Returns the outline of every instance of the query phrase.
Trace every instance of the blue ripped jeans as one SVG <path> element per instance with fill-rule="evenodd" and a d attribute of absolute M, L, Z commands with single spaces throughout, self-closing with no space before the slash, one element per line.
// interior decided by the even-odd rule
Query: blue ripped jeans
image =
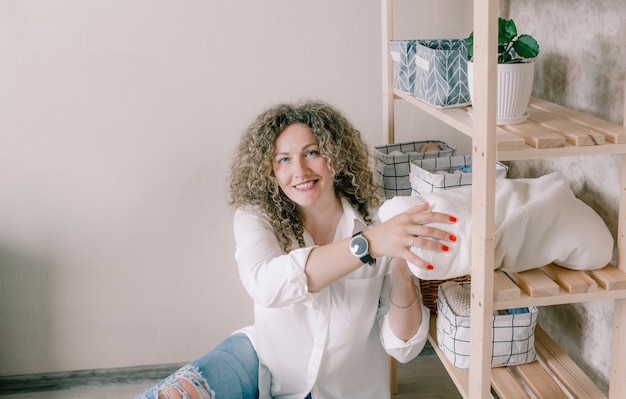
<path fill-rule="evenodd" d="M 259 398 L 258 389 L 258 375 L 259 363 L 257 355 L 249 339 L 243 334 L 235 334 L 226 339 L 210 352 L 186 365 L 162 381 L 145 391 L 134 399 L 158 399 L 160 394 L 162 398 L 172 398 L 172 392 L 177 393 L 184 398 L 189 398 L 184 391 L 196 393 L 201 399 L 255 399 Z"/>

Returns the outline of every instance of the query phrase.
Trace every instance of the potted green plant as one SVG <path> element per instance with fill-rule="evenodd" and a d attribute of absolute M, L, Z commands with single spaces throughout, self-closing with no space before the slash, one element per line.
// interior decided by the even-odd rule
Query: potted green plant
<path fill-rule="evenodd" d="M 529 34 L 518 34 L 516 25 L 512 19 L 498 18 L 498 101 L 497 124 L 512 124 L 524 122 L 528 115 L 527 109 L 531 94 L 534 76 L 534 64 L 533 60 L 539 53 L 539 46 L 536 40 Z M 470 92 L 470 98 L 473 98 L 473 31 L 467 39 L 468 57 L 468 76 Z"/>

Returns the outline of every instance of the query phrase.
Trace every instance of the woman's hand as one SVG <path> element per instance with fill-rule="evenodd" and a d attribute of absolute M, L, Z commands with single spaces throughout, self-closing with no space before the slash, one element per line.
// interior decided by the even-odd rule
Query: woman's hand
<path fill-rule="evenodd" d="M 413 207 L 404 212 L 397 215 L 385 222 L 363 233 L 370 245 L 370 254 L 374 257 L 385 256 L 399 257 L 416 266 L 423 269 L 432 269 L 437 265 L 432 265 L 424 261 L 410 250 L 411 246 L 434 251 L 444 252 L 449 249 L 448 245 L 456 241 L 456 237 L 448 232 L 428 225 L 434 223 L 441 223 L 450 224 L 456 222 L 456 217 L 436 212 L 430 212 L 428 202 Z"/>

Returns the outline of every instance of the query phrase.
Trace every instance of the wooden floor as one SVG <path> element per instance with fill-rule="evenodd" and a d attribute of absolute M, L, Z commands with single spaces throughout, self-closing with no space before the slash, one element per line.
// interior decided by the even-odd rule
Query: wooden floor
<path fill-rule="evenodd" d="M 392 395 L 392 399 L 407 399 L 411 398 L 428 399 L 461 399 L 462 397 L 457 390 L 437 356 L 432 349 L 427 346 L 422 353 L 415 359 L 409 363 L 403 364 L 398 363 L 397 367 L 398 379 L 398 394 Z"/>
<path fill-rule="evenodd" d="M 405 364 L 398 364 L 398 394 L 392 395 L 392 399 L 407 399 L 411 398 L 428 399 L 456 399 L 461 397 L 437 356 L 428 344 L 422 354 L 412 361 Z M 101 381 L 93 381 L 93 384 L 50 390 L 40 389 L 35 392 L 4 393 L 0 385 L 0 399 L 87 399 L 119 399 L 132 398 L 148 386 L 157 381 L 148 381 L 119 384 Z"/>

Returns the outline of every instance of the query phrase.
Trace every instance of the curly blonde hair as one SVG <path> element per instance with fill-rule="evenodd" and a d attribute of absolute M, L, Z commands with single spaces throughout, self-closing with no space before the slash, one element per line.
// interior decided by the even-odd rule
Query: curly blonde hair
<path fill-rule="evenodd" d="M 299 123 L 309 126 L 319 144 L 321 156 L 325 158 L 333 176 L 336 195 L 347 199 L 363 217 L 367 223 L 371 223 L 369 208 L 381 206 L 383 198 L 379 187 L 374 183 L 372 170 L 369 166 L 370 152 L 360 133 L 338 110 L 323 102 L 308 101 L 300 104 L 280 104 L 261 114 L 248 128 L 242 138 L 232 161 L 230 181 L 230 204 L 235 206 L 254 205 L 267 215 L 277 238 L 285 251 L 289 250 L 294 238 L 300 247 L 304 247 L 303 224 L 297 205 L 282 192 L 275 178 L 273 170 L 273 161 L 275 154 L 275 142 L 280 133 L 292 124 Z"/>

